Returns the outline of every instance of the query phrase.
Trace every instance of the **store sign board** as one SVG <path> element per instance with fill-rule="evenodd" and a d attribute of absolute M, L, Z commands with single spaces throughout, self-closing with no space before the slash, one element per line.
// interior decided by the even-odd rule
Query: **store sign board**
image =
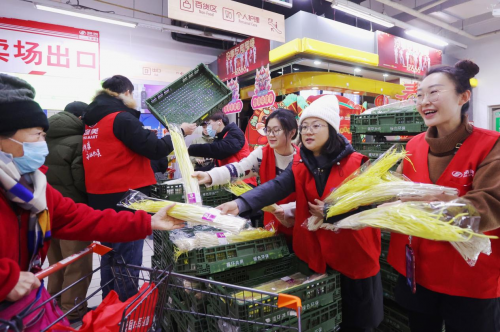
<path fill-rule="evenodd" d="M 442 64 L 442 51 L 398 37 L 379 31 L 376 34 L 379 59 L 379 67 L 382 67 L 423 76 L 427 70 L 432 66 Z"/>
<path fill-rule="evenodd" d="M 226 81 L 244 74 L 266 65 L 269 63 L 269 58 L 270 44 L 269 40 L 259 38 L 251 37 L 227 51 L 224 52 L 218 56 L 218 76 L 222 81 Z"/>
<path fill-rule="evenodd" d="M 241 99 L 240 99 L 238 78 L 234 78 L 236 79 L 229 80 L 227 83 L 228 88 L 232 91 L 232 100 L 223 108 L 223 112 L 226 114 L 240 113 L 243 108 L 243 103 Z"/>
<path fill-rule="evenodd" d="M 100 56 L 99 51 L 99 31 L 76 28 L 33 21 L 29 21 L 9 18 L 0 18 L 0 72 L 41 75 L 63 77 L 72 77 L 94 79 L 99 79 Z"/>
<path fill-rule="evenodd" d="M 281 42 L 285 42 L 285 31 L 284 16 L 270 11 L 228 0 L 168 0 L 168 18 L 193 23 L 200 25 L 233 32 Z"/>

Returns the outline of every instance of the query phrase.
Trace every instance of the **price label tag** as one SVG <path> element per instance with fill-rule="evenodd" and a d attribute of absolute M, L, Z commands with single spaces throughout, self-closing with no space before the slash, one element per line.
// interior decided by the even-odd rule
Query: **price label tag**
<path fill-rule="evenodd" d="M 201 196 L 197 193 L 189 193 L 187 196 L 187 200 L 189 204 L 192 204 L 201 203 Z"/>
<path fill-rule="evenodd" d="M 203 221 L 214 222 L 216 218 L 220 215 L 220 211 L 216 209 L 212 208 L 213 209 L 209 209 L 202 217 L 202 219 Z"/>
<path fill-rule="evenodd" d="M 281 278 L 281 280 L 291 284 L 294 282 L 294 279 L 288 276 Z"/>
<path fill-rule="evenodd" d="M 222 245 L 227 245 L 228 243 L 227 239 L 224 233 L 222 232 L 218 232 L 220 233 L 216 233 L 218 240 L 219 244 Z"/>

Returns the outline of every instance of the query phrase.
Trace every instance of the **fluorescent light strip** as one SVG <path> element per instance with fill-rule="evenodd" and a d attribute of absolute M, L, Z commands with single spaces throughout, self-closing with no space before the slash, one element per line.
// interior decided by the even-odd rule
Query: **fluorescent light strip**
<path fill-rule="evenodd" d="M 427 33 L 421 31 L 415 30 L 405 30 L 405 33 L 417 39 L 439 46 L 447 46 L 448 44 L 447 42 L 441 39 L 435 37 Z"/>
<path fill-rule="evenodd" d="M 355 16 L 372 22 L 389 28 L 394 27 L 394 24 L 377 17 L 374 16 L 370 14 L 364 13 L 360 11 L 350 8 L 344 5 L 338 4 L 333 4 L 332 7 L 333 8 L 344 12 Z"/>
<path fill-rule="evenodd" d="M 136 23 L 122 22 L 124 21 L 115 20 L 101 17 L 79 13 L 67 10 L 46 6 L 38 4 L 35 4 L 36 8 L 42 10 L 61 14 L 73 16 L 81 18 L 103 22 L 108 23 L 119 25 L 132 28 L 134 28 L 138 25 Z"/>

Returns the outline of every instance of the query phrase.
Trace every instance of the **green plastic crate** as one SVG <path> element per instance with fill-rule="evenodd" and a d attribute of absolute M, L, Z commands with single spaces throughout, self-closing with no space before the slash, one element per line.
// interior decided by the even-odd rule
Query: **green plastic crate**
<path fill-rule="evenodd" d="M 303 332 L 324 332 L 337 331 L 342 320 L 342 308 L 341 299 L 337 298 L 335 301 L 326 306 L 303 312 L 301 316 L 301 326 Z M 209 324 L 210 327 L 209 332 L 221 332 L 234 331 L 243 332 L 278 331 L 282 332 L 292 330 L 287 328 L 277 327 L 270 327 L 249 323 L 239 323 L 221 319 L 212 319 Z M 275 317 L 265 323 L 274 324 L 296 328 L 297 326 L 297 318 L 293 315 Z M 210 314 L 220 316 L 220 311 L 210 305 L 208 305 L 208 311 Z M 225 322 L 226 326 L 221 325 Z"/>
<path fill-rule="evenodd" d="M 179 299 L 177 291 L 173 291 L 170 295 L 169 300 L 169 304 L 170 308 L 173 308 L 185 311 L 185 312 L 181 312 L 173 310 L 171 310 L 171 315 L 177 326 L 178 332 L 190 331 L 191 332 L 206 332 L 208 329 L 208 325 L 211 318 L 201 315 L 190 314 L 186 312 L 191 311 L 202 314 L 206 312 L 205 305 L 202 311 L 192 310 L 196 308 L 190 308 L 188 304 Z"/>
<path fill-rule="evenodd" d="M 165 117 L 169 123 L 175 123 L 180 124 L 184 122 L 191 123 L 199 123 L 209 115 L 222 110 L 225 105 L 231 101 L 232 94 L 230 89 L 211 72 L 206 65 L 200 64 L 194 69 L 190 71 L 145 101 L 150 112 L 166 127 Z"/>
<path fill-rule="evenodd" d="M 408 316 L 404 309 L 395 303 L 389 301 L 384 302 L 384 319 L 383 324 L 393 328 L 401 332 L 410 332 Z"/>
<path fill-rule="evenodd" d="M 356 134 L 402 134 L 406 135 L 411 134 L 417 134 L 426 131 L 427 129 L 422 118 L 418 112 L 399 112 L 397 113 L 367 114 L 351 115 L 351 133 Z"/>
<path fill-rule="evenodd" d="M 214 207 L 227 202 L 234 200 L 236 197 L 222 186 L 215 186 L 209 187 L 202 186 L 200 189 L 200 194 L 202 199 L 203 205 L 210 206 Z M 182 184 L 169 185 L 167 184 L 157 184 L 151 186 L 151 197 L 162 199 L 166 199 L 172 201 L 185 203 L 184 189 Z"/>
<path fill-rule="evenodd" d="M 208 298 L 210 305 L 224 316 L 244 320 L 258 320 L 260 321 L 271 320 L 289 311 L 286 309 L 280 309 L 268 306 L 259 306 L 250 301 L 237 300 L 233 296 L 239 291 L 237 290 L 216 285 L 211 285 L 215 293 L 223 295 L 219 297 L 211 296 Z M 301 298 L 304 312 L 328 305 L 340 297 L 340 273 L 330 270 L 329 275 L 325 278 L 298 286 L 282 292 L 288 294 Z M 272 275 L 261 275 L 245 282 L 239 283 L 239 285 L 251 288 L 263 283 L 292 275 L 297 272 L 301 272 L 305 275 L 311 275 L 315 273 L 308 268 L 307 264 L 295 258 L 287 269 Z M 262 296 L 258 301 L 272 305 L 277 305 L 278 298 L 274 297 Z"/>
<path fill-rule="evenodd" d="M 178 260 L 174 262 L 175 245 L 168 238 L 168 233 L 163 232 L 163 235 L 158 235 L 155 240 L 159 245 L 154 244 L 154 251 L 155 259 L 160 260 L 164 263 L 164 266 L 174 265 L 174 271 L 179 273 L 192 275 L 201 276 L 222 272 L 227 270 L 255 264 L 262 261 L 273 260 L 288 256 L 289 250 L 284 235 L 279 235 L 266 238 L 194 250 L 180 255 Z"/>
<path fill-rule="evenodd" d="M 381 271 L 381 276 L 382 280 L 387 279 L 385 280 L 390 280 L 396 282 L 398 281 L 399 275 L 397 271 L 393 268 L 388 263 L 381 261 L 380 263 Z"/>
<path fill-rule="evenodd" d="M 396 282 L 392 280 L 387 279 L 383 279 L 382 282 L 383 293 L 383 297 L 390 300 L 395 301 L 395 295 L 394 291 L 396 286 Z"/>

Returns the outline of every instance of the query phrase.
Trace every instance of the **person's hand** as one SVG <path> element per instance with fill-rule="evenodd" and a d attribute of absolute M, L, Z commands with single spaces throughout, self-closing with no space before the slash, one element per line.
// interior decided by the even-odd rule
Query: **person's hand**
<path fill-rule="evenodd" d="M 285 222 L 285 212 L 283 208 L 279 206 L 272 212 L 275 217 L 279 220 L 281 224 L 284 224 Z"/>
<path fill-rule="evenodd" d="M 201 158 L 197 158 L 196 161 L 199 165 L 203 165 L 205 161 L 205 160 Z"/>
<path fill-rule="evenodd" d="M 39 288 L 41 284 L 40 280 L 31 272 L 20 272 L 19 280 L 15 286 L 8 294 L 6 298 L 7 301 L 14 302 L 19 300 L 27 295 L 32 291 Z"/>
<path fill-rule="evenodd" d="M 454 195 L 450 195 L 443 193 L 440 194 L 426 195 L 418 197 L 414 196 L 403 196 L 399 197 L 402 202 L 415 201 L 422 201 L 429 202 L 442 201 L 447 202 L 458 198 L 458 196 Z"/>
<path fill-rule="evenodd" d="M 153 230 L 163 230 L 168 231 L 182 228 L 185 226 L 185 222 L 181 220 L 171 217 L 167 215 L 167 211 L 174 207 L 175 203 L 162 208 L 155 214 L 151 218 L 151 226 Z"/>
<path fill-rule="evenodd" d="M 192 177 L 197 179 L 198 180 L 198 184 L 209 184 L 209 186 L 212 182 L 212 179 L 208 173 L 206 172 L 195 171 L 197 172 L 193 172 Z"/>
<path fill-rule="evenodd" d="M 216 207 L 216 209 L 220 210 L 223 215 L 229 214 L 237 216 L 239 213 L 239 209 L 237 204 L 236 201 L 232 201 L 223 204 Z"/>
<path fill-rule="evenodd" d="M 309 208 L 310 209 L 309 211 L 311 215 L 321 219 L 321 221 L 324 217 L 323 211 L 324 207 L 324 202 L 321 201 L 317 199 L 315 199 L 315 204 L 308 202 Z"/>
<path fill-rule="evenodd" d="M 191 135 L 197 127 L 196 124 L 184 123 L 182 123 L 181 126 L 182 130 L 183 130 L 185 135 Z"/>

